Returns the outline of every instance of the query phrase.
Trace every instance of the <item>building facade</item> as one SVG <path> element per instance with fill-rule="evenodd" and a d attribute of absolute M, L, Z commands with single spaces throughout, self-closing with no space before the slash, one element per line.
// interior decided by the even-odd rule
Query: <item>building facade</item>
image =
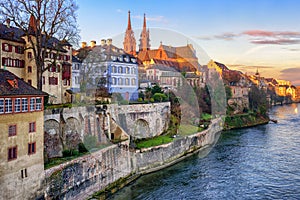
<path fill-rule="evenodd" d="M 1 69 L 5 69 L 15 74 L 34 87 L 37 88 L 38 83 L 37 72 L 37 68 L 31 44 L 28 37 L 35 37 L 32 35 L 26 36 L 23 31 L 8 24 L 0 24 L 0 48 L 1 46 L 0 55 L 1 56 L 0 63 Z M 49 94 L 50 103 L 64 103 L 67 101 L 65 97 L 66 96 L 66 92 L 71 86 L 71 62 L 72 48 L 70 44 L 66 43 L 58 48 L 57 45 L 62 42 L 55 38 L 51 38 L 49 41 L 48 48 L 43 50 L 43 54 L 45 57 L 44 68 L 49 70 L 44 71 L 42 75 L 42 90 Z M 57 49 L 55 50 L 49 50 L 51 49 Z"/>
<path fill-rule="evenodd" d="M 42 194 L 37 193 L 38 189 L 41 188 L 42 180 L 44 176 L 44 159 L 43 155 L 44 145 L 44 121 L 43 106 L 45 93 L 38 90 L 28 84 L 7 70 L 0 69 L 0 128 L 1 132 L 0 137 L 0 188 L 1 186 L 0 195 L 3 199 L 31 199 Z"/>
<path fill-rule="evenodd" d="M 89 47 L 88 52 L 82 60 L 81 79 L 80 77 L 81 86 L 83 90 L 81 92 L 93 93 L 97 88 L 102 87 L 107 87 L 109 94 L 120 93 L 125 100 L 136 100 L 138 97 L 138 68 L 137 59 L 133 56 L 131 54 L 127 54 L 124 50 L 112 45 L 112 41 L 113 40 L 109 39 L 105 42 L 103 42 L 99 45 L 82 48 L 76 51 L 79 56 L 80 52 L 85 50 Z"/>

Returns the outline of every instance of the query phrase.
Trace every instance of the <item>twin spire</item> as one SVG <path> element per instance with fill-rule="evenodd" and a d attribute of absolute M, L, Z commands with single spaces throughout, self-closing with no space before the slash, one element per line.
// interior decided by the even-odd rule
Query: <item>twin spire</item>
<path fill-rule="evenodd" d="M 131 24 L 130 11 L 128 11 L 128 23 L 127 28 L 126 30 L 123 44 L 125 52 L 129 53 L 133 55 L 136 55 L 136 41 L 134 36 L 134 32 L 132 30 Z M 147 31 L 146 24 L 146 16 L 144 13 L 143 27 L 142 32 L 141 32 L 139 41 L 140 41 L 139 47 L 139 51 L 143 51 L 150 50 L 150 43 L 149 32 L 149 28 Z"/>

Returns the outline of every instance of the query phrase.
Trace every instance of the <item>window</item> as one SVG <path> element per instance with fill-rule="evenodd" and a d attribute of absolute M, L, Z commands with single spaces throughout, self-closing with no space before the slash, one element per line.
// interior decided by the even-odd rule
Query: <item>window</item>
<path fill-rule="evenodd" d="M 26 169 L 22 169 L 21 172 L 21 178 L 26 178 L 27 176 L 27 169 L 25 168 Z"/>
<path fill-rule="evenodd" d="M 30 60 L 32 57 L 32 52 L 28 52 L 27 55 L 27 56 Z"/>
<path fill-rule="evenodd" d="M 21 110 L 21 98 L 17 98 L 15 99 L 14 108 L 14 112 L 20 112 Z"/>
<path fill-rule="evenodd" d="M 24 52 L 24 48 L 21 46 L 15 46 L 15 52 L 19 54 L 23 54 Z"/>
<path fill-rule="evenodd" d="M 136 85 L 136 79 L 132 78 L 134 79 L 131 79 L 131 85 Z"/>
<path fill-rule="evenodd" d="M 28 79 L 28 84 L 32 85 L 32 80 L 30 79 Z"/>
<path fill-rule="evenodd" d="M 30 124 L 29 122 L 29 133 L 34 132 L 36 132 L 36 123 L 35 122 L 31 122 Z"/>
<path fill-rule="evenodd" d="M 11 136 L 15 136 L 17 133 L 17 126 L 15 125 L 9 125 L 8 130 L 8 136 L 10 137 Z"/>
<path fill-rule="evenodd" d="M 11 45 L 7 43 L 3 43 L 2 46 L 3 51 L 10 52 L 12 51 L 12 45 Z"/>
<path fill-rule="evenodd" d="M 28 143 L 28 155 L 30 155 L 36 153 L 36 143 L 35 142 L 33 143 Z"/>
<path fill-rule="evenodd" d="M 125 85 L 129 85 L 129 79 L 127 77 L 125 80 Z"/>
<path fill-rule="evenodd" d="M 118 81 L 118 85 L 123 85 L 123 81 L 122 78 L 119 78 Z"/>
<path fill-rule="evenodd" d="M 17 146 L 9 148 L 8 149 L 8 161 L 10 161 L 16 159 L 17 159 Z"/>
<path fill-rule="evenodd" d="M 0 114 L 4 113 L 4 100 L 2 97 L 0 100 Z"/>
<path fill-rule="evenodd" d="M 42 98 L 38 97 L 36 99 L 36 110 L 41 110 L 42 106 Z"/>
<path fill-rule="evenodd" d="M 30 98 L 30 111 L 34 111 L 35 109 L 35 98 L 33 97 L 34 98 Z"/>
<path fill-rule="evenodd" d="M 28 66 L 28 70 L 27 68 L 28 73 L 32 73 L 32 66 Z"/>
<path fill-rule="evenodd" d="M 5 101 L 5 112 L 7 113 L 11 113 L 12 111 L 12 99 L 10 98 L 6 98 Z"/>
<path fill-rule="evenodd" d="M 28 99 L 26 98 L 22 98 L 22 112 L 27 112 L 28 110 Z"/>
<path fill-rule="evenodd" d="M 42 84 L 45 85 L 45 76 L 43 76 L 42 79 Z"/>
<path fill-rule="evenodd" d="M 58 85 L 58 78 L 56 77 L 49 77 L 49 85 Z"/>

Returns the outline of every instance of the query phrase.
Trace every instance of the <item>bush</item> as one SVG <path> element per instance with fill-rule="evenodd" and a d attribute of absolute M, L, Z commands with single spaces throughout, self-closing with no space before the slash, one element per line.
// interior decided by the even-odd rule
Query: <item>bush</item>
<path fill-rule="evenodd" d="M 143 102 L 143 99 L 142 98 L 138 98 L 137 101 L 139 102 Z"/>
<path fill-rule="evenodd" d="M 88 152 L 88 151 L 84 144 L 83 143 L 79 143 L 78 145 L 78 149 L 79 153 L 83 153 Z"/>
<path fill-rule="evenodd" d="M 62 151 L 63 157 L 78 156 L 79 155 L 79 151 L 78 150 L 70 149 L 72 150 L 68 149 L 66 149 Z"/>
<path fill-rule="evenodd" d="M 155 102 L 154 98 L 150 98 L 150 102 L 153 103 Z"/>

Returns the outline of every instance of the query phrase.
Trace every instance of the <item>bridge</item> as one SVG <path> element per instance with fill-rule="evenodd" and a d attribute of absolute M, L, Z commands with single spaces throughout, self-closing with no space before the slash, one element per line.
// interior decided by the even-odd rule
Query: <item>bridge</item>
<path fill-rule="evenodd" d="M 168 128 L 168 124 L 170 115 L 170 102 L 164 102 L 162 103 L 127 105 L 119 105 L 115 104 L 91 106 L 64 108 L 48 109 L 44 111 L 44 117 L 45 143 L 46 155 L 48 158 L 62 156 L 62 149 L 77 149 L 78 144 L 81 143 L 86 136 L 91 136 L 95 138 L 99 144 L 111 144 L 110 140 L 125 139 L 129 138 L 129 135 L 135 138 L 146 138 L 158 135 Z"/>

